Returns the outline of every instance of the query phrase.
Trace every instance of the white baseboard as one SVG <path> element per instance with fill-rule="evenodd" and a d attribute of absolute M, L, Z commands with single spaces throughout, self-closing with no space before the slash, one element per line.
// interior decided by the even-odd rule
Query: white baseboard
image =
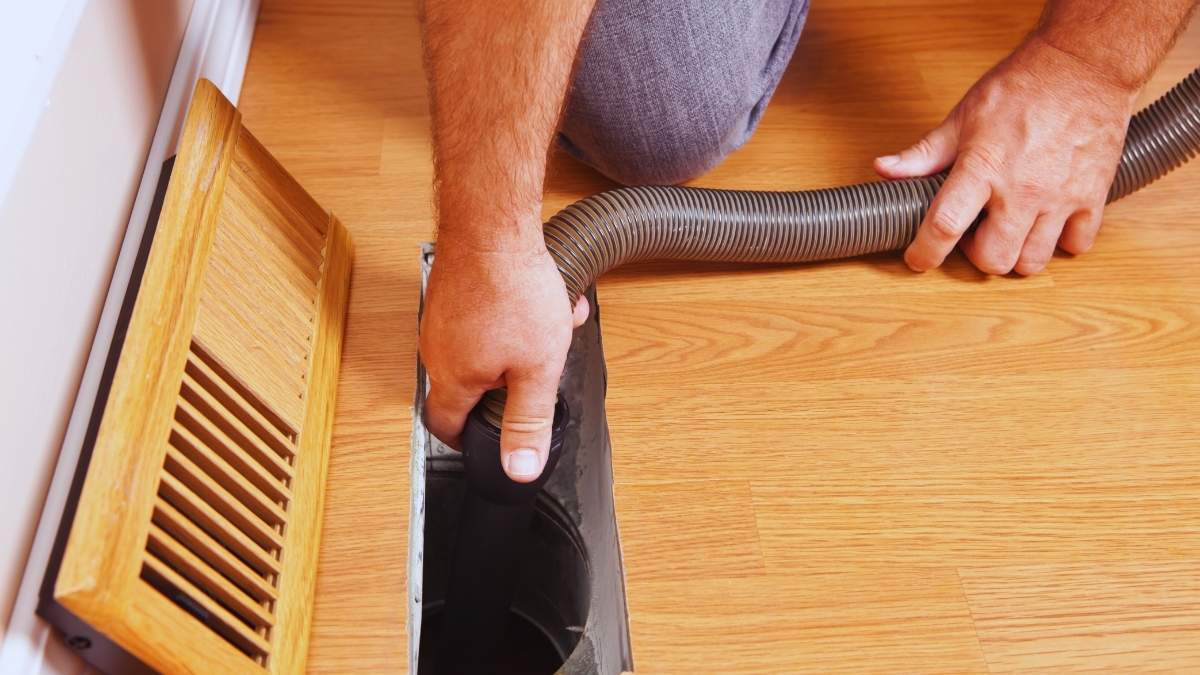
<path fill-rule="evenodd" d="M 52 629 L 35 614 L 40 588 L 74 473 L 97 391 L 103 365 L 113 339 L 118 310 L 127 289 L 132 267 L 164 161 L 176 151 L 178 133 L 196 82 L 202 77 L 213 81 L 232 102 L 238 100 L 259 7 L 259 0 L 195 0 L 192 8 L 134 202 L 116 264 L 54 472 L 0 652 L 0 673 L 59 674 L 83 672 L 84 666 L 52 633 Z"/>

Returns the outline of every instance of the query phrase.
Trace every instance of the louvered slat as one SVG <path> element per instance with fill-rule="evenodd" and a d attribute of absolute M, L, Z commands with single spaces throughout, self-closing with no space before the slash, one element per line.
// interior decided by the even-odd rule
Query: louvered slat
<path fill-rule="evenodd" d="M 168 443 L 228 489 L 240 502 L 244 504 L 270 525 L 274 526 L 285 524 L 287 512 L 220 456 L 204 447 L 190 432 L 179 426 L 174 426 Z"/>
<path fill-rule="evenodd" d="M 201 450 L 225 461 L 238 471 L 251 483 L 274 501 L 285 503 L 291 499 L 290 490 L 283 481 L 286 477 L 281 478 L 270 472 L 241 448 L 225 437 L 223 433 L 215 432 L 207 425 L 201 423 L 203 416 L 193 407 L 182 399 L 177 406 L 175 420 L 172 426 L 172 431 L 180 435 Z"/>
<path fill-rule="evenodd" d="M 190 581 L 205 594 L 226 605 L 244 622 L 257 631 L 270 628 L 275 622 L 274 615 L 234 584 L 156 525 L 151 524 L 147 548 L 156 556 Z"/>
<path fill-rule="evenodd" d="M 238 359 L 232 366 L 240 373 L 244 372 L 247 379 L 260 382 L 263 396 L 274 409 L 280 410 L 287 420 L 295 419 L 304 408 L 303 391 L 303 376 L 292 374 L 307 369 L 303 356 L 296 347 L 283 340 L 277 340 L 271 333 L 271 328 L 237 316 L 254 313 L 253 307 L 224 296 L 202 299 L 198 312 L 198 333 L 213 350 L 223 355 L 240 351 Z"/>
<path fill-rule="evenodd" d="M 185 373 L 183 379 L 183 387 L 179 404 L 179 409 L 187 412 L 192 424 L 187 427 L 202 438 L 204 434 L 218 441 L 220 445 L 227 448 L 236 447 L 252 457 L 254 461 L 280 480 L 290 480 L 292 473 L 291 466 L 263 443 L 254 441 L 250 432 L 239 422 L 234 422 L 215 399 L 201 388 Z"/>
<path fill-rule="evenodd" d="M 265 549 L 276 550 L 282 547 L 282 538 L 275 529 L 252 512 L 229 492 L 204 472 L 175 448 L 171 447 L 167 452 L 165 464 L 166 471 L 191 489 L 198 497 L 202 499 L 231 523 Z"/>
<path fill-rule="evenodd" d="M 147 553 L 144 557 L 145 565 L 201 607 L 211 616 L 220 621 L 242 648 L 257 655 L 267 655 L 270 651 L 270 645 L 265 639 L 233 614 L 203 592 L 164 562 L 153 555 Z"/>
<path fill-rule="evenodd" d="M 269 255 L 274 267 L 288 283 L 303 291 L 311 289 L 314 293 L 319 279 L 319 263 L 321 259 L 321 250 L 312 248 L 307 242 L 297 238 L 292 232 L 284 233 L 277 228 L 263 226 L 260 220 L 245 212 L 238 202 L 229 204 L 229 209 L 238 211 L 231 213 L 240 223 L 246 223 L 245 227 L 230 228 L 229 235 L 239 245 L 244 248 L 253 247 L 257 239 L 266 240 L 277 246 Z"/>
<path fill-rule="evenodd" d="M 234 181 L 241 185 L 252 187 L 257 197 L 252 203 L 267 205 L 284 218 L 291 227 L 279 227 L 282 231 L 293 232 L 308 239 L 314 250 L 322 251 L 328 242 L 330 219 L 328 212 L 295 182 L 287 171 L 252 134 L 242 133 L 239 138 L 242 153 L 234 159 L 230 172 L 245 180 Z M 288 176 L 289 180 L 277 180 L 280 174 Z"/>
<path fill-rule="evenodd" d="M 240 394 L 243 400 L 250 404 L 259 414 L 270 422 L 272 426 L 286 437 L 295 440 L 298 434 L 297 427 L 286 421 L 279 411 L 274 409 L 258 395 L 240 378 L 230 373 L 228 366 L 220 362 L 197 338 L 193 337 L 190 345 L 189 356 L 204 364 L 224 382 Z"/>
<path fill-rule="evenodd" d="M 300 348 L 310 344 L 312 332 L 311 320 L 313 308 L 311 302 L 305 307 L 303 300 L 288 292 L 287 281 L 282 279 L 270 260 L 262 260 L 254 261 L 254 266 L 238 265 L 233 261 L 217 259 L 212 264 L 214 269 L 241 284 L 256 284 L 274 296 L 274 302 L 268 305 L 259 305 L 259 311 L 266 315 L 266 322 L 277 330 L 279 335 L 286 337 L 288 344 Z"/>
<path fill-rule="evenodd" d="M 243 340 L 241 348 L 263 360 L 263 373 L 288 373 L 280 379 L 296 385 L 295 394 L 300 395 L 302 388 L 298 384 L 307 370 L 306 361 L 311 345 L 298 329 L 296 318 L 278 315 L 272 308 L 276 305 L 265 303 L 262 296 L 268 295 L 260 283 L 249 289 L 240 278 L 242 274 L 234 273 L 225 275 L 228 286 L 222 293 L 203 298 L 201 302 L 202 317 L 212 325 L 217 320 L 209 320 L 210 316 L 221 316 L 220 324 Z M 223 274 L 230 267 L 214 263 L 210 271 Z M 229 346 L 234 335 L 219 335 L 219 339 Z M 214 329 L 208 328 L 209 338 L 215 338 Z M 245 260 L 243 264 L 258 264 L 254 260 Z"/>
<path fill-rule="evenodd" d="M 201 557 L 236 584 L 249 595 L 260 602 L 276 600 L 278 592 L 274 585 L 266 580 L 264 575 L 273 576 L 270 572 L 259 572 L 254 570 L 215 539 L 160 497 L 156 501 L 152 522 Z"/>
<path fill-rule="evenodd" d="M 190 488 L 171 475 L 165 473 L 161 475 L 160 494 L 181 512 L 220 541 L 235 554 L 260 571 L 268 571 L 277 574 L 280 569 L 279 562 L 272 551 L 265 550 L 193 492 Z"/>
<path fill-rule="evenodd" d="M 185 370 L 195 381 L 216 398 L 228 409 L 233 411 L 244 424 L 286 458 L 291 458 L 295 453 L 294 439 L 286 436 L 236 389 L 203 361 L 193 347 Z"/>

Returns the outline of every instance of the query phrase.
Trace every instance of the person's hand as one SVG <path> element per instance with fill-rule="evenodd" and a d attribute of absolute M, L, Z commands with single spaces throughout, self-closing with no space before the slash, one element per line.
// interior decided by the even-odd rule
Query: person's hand
<path fill-rule="evenodd" d="M 501 431 L 501 461 L 506 474 L 516 482 L 529 482 L 538 478 L 547 460 L 557 389 L 574 328 L 587 319 L 587 301 L 582 297 L 572 313 L 561 275 L 541 242 L 511 250 L 479 251 L 440 242 L 430 276 L 420 334 L 420 352 L 431 383 L 426 403 L 425 422 L 431 433 L 456 449 L 467 416 L 486 390 L 507 386 L 507 401 Z"/>
<path fill-rule="evenodd" d="M 1102 210 L 1119 161 L 1136 93 L 1087 63 L 1047 43 L 1036 34 L 974 85 L 943 123 L 909 149 L 874 161 L 877 172 L 890 179 L 929 175 L 954 165 L 950 174 L 931 206 L 904 258 L 912 270 L 923 271 L 939 266 L 959 241 L 970 261 L 984 273 L 1002 275 L 1014 271 L 1023 276 L 1040 272 L 1049 261 L 1057 245 L 1075 255 L 1090 249 L 1100 226 Z M 987 216 L 975 231 L 963 236 L 984 208 Z"/>

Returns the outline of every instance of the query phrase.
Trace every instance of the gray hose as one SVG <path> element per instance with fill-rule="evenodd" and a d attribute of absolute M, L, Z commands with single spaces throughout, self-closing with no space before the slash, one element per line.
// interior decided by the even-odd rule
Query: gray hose
<path fill-rule="evenodd" d="M 756 263 L 790 263 L 837 259 L 904 248 L 913 240 L 929 206 L 948 174 L 943 172 L 930 177 L 868 183 L 817 190 L 782 192 L 723 190 L 683 187 L 628 187 L 601 193 L 574 203 L 551 218 L 544 228 L 545 242 L 564 279 L 572 305 L 605 272 L 626 263 L 648 260 L 673 260 Z M 1131 119 L 1119 167 L 1107 201 L 1121 199 L 1177 168 L 1200 151 L 1200 72 L 1199 68 L 1163 96 Z M 488 392 L 483 401 L 490 422 L 498 425 L 503 408 L 503 391 Z"/>

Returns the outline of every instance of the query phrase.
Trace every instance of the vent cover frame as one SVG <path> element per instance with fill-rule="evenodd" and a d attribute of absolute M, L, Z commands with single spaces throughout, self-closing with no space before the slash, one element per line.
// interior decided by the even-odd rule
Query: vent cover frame
<path fill-rule="evenodd" d="M 198 82 L 181 134 L 178 156 L 166 165 L 120 318 L 71 493 L 43 584 L 38 612 L 59 628 L 90 663 L 107 672 L 298 672 L 304 669 L 313 606 L 325 482 L 353 250 L 345 226 L 322 209 L 242 126 L 240 114 L 209 81 Z"/>

